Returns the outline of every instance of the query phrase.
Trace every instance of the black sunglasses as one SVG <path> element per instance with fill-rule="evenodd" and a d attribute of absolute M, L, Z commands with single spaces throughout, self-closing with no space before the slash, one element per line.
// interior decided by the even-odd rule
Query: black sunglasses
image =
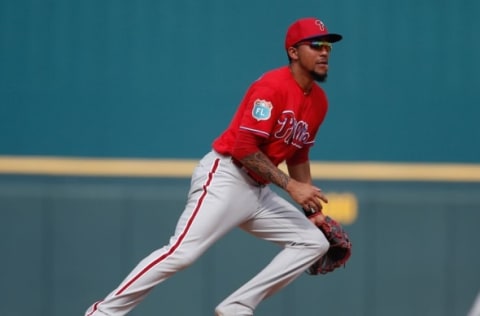
<path fill-rule="evenodd" d="M 332 43 L 323 41 L 303 41 L 296 44 L 295 47 L 297 47 L 301 45 L 309 45 L 310 47 L 311 48 L 317 50 L 325 48 L 329 53 L 332 49 Z"/>

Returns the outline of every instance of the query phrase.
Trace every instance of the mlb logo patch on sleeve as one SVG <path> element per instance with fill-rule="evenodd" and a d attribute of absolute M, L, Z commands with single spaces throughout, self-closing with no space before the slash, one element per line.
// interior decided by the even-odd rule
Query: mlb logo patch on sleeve
<path fill-rule="evenodd" d="M 265 100 L 257 99 L 254 103 L 252 111 L 252 116 L 257 120 L 268 120 L 271 116 L 271 112 L 273 108 L 273 106 L 271 102 Z"/>

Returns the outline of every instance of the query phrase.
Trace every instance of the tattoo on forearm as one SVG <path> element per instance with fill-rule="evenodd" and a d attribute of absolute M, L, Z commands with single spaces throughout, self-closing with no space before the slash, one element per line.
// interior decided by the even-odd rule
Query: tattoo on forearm
<path fill-rule="evenodd" d="M 242 159 L 241 161 L 243 165 L 265 179 L 275 184 L 284 189 L 286 189 L 288 183 L 291 178 L 281 170 L 275 166 L 265 154 L 260 151 L 258 151 Z"/>

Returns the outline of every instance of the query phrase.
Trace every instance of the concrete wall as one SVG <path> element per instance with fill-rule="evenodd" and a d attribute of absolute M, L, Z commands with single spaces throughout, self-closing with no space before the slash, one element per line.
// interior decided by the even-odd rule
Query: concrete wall
<path fill-rule="evenodd" d="M 173 232 L 177 218 L 182 209 L 188 187 L 188 179 L 128 179 L 42 178 L 8 177 L 0 180 L 0 203 L 1 277 L 0 293 L 3 299 L 0 309 L 1 315 L 80 315 L 87 306 L 113 290 L 139 260 L 155 249 L 164 245 Z M 480 185 L 473 184 L 332 182 L 318 183 L 333 192 L 354 194 L 358 203 L 358 216 L 353 223 L 345 225 L 353 242 L 353 256 L 346 268 L 329 275 L 316 277 L 305 275 L 259 307 L 257 314 L 287 316 L 317 313 L 320 305 L 325 314 L 377 316 L 389 315 L 436 316 L 466 315 L 478 291 L 480 256 L 478 251 L 479 229 Z M 261 269 L 279 251 L 275 245 L 259 241 L 239 230 L 235 230 L 215 245 L 192 266 L 156 288 L 131 315 L 212 315 L 214 307 L 226 296 Z"/>

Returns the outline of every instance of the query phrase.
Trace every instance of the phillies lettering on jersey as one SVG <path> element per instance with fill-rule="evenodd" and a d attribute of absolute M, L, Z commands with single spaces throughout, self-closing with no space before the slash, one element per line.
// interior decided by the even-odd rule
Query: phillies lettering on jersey
<path fill-rule="evenodd" d="M 316 134 L 326 114 L 328 106 L 325 94 L 319 86 L 314 84 L 310 93 L 305 94 L 293 78 L 288 67 L 282 67 L 266 73 L 256 81 L 252 85 L 247 92 L 227 130 L 214 141 L 213 148 L 221 154 L 230 155 L 239 129 L 248 131 L 268 139 L 266 145 L 260 148 L 271 159 L 274 164 L 278 165 L 293 155 L 295 151 L 314 144 Z"/>
<path fill-rule="evenodd" d="M 303 121 L 297 121 L 295 117 L 295 113 L 291 111 L 284 111 L 281 116 L 278 120 L 279 125 L 279 129 L 273 134 L 275 138 L 283 139 L 286 144 L 290 144 L 298 148 L 303 148 L 303 145 L 310 144 L 309 140 L 308 123 Z"/>

